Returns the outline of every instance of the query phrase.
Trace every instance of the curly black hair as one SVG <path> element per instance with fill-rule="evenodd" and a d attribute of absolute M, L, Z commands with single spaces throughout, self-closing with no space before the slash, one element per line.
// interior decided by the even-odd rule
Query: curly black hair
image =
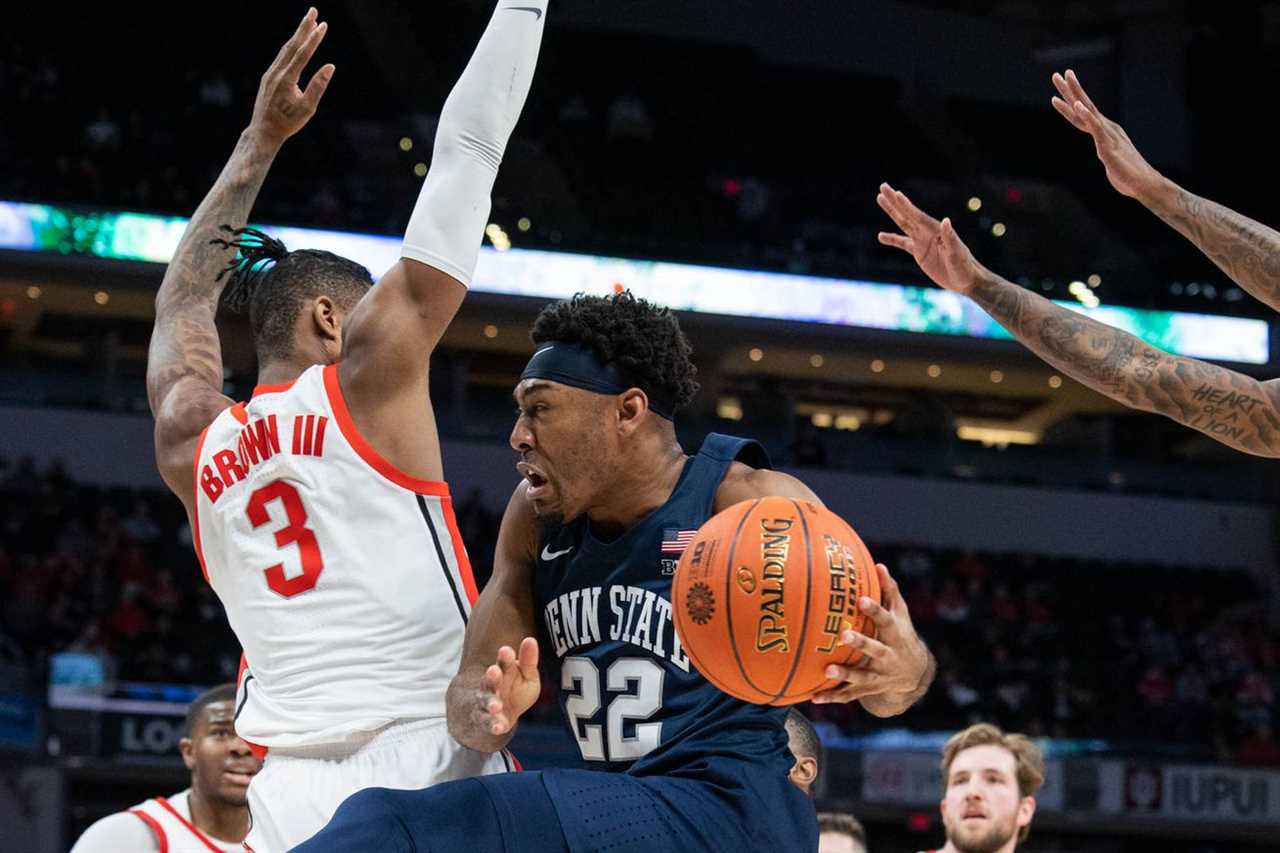
<path fill-rule="evenodd" d="M 306 303 L 322 295 L 330 296 L 345 311 L 352 309 L 374 283 L 369 270 L 358 263 L 327 251 L 308 249 L 289 251 L 282 242 L 253 227 L 235 229 L 223 224 L 220 229 L 229 237 L 211 239 L 211 243 L 238 252 L 218 276 L 218 280 L 229 273 L 231 277 L 222 300 L 230 310 L 248 311 L 259 362 L 289 356 L 293 345 L 293 329 L 298 313 Z"/>
<path fill-rule="evenodd" d="M 700 390 L 695 378 L 697 371 L 690 358 L 692 349 L 671 310 L 637 298 L 627 290 L 607 297 L 579 293 L 570 299 L 553 303 L 544 308 L 535 320 L 530 335 L 536 345 L 556 341 L 577 344 L 590 349 L 604 364 L 616 364 L 634 384 L 655 399 L 670 401 L 675 411 L 687 405 Z"/>

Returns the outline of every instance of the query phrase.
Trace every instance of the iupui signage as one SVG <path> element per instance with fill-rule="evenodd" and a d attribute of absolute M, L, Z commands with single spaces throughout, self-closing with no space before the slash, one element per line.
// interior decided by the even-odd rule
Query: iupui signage
<path fill-rule="evenodd" d="M 1241 823 L 1280 823 L 1280 772 L 1224 767 L 1184 765 L 1159 765 L 1131 762 L 1105 761 L 1100 768 L 1100 812 L 1142 814 L 1204 822 Z"/>

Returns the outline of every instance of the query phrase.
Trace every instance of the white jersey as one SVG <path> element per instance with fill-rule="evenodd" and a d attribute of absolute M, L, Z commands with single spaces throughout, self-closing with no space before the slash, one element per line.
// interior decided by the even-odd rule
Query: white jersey
<path fill-rule="evenodd" d="M 336 365 L 311 367 L 292 384 L 257 388 L 250 403 L 234 405 L 217 416 L 201 438 L 195 456 L 195 546 L 206 578 L 221 599 L 248 665 L 238 683 L 236 730 L 241 737 L 257 746 L 285 748 L 343 743 L 402 719 L 444 718 L 446 689 L 459 664 L 465 625 L 477 593 L 445 483 L 414 479 L 389 464 L 358 433 L 342 397 Z"/>
<path fill-rule="evenodd" d="M 110 815 L 98 821 L 88 828 L 72 849 L 72 853 L 120 853 L 125 850 L 136 853 L 243 853 L 246 847 L 240 842 L 221 841 L 203 832 L 193 823 L 188 800 L 190 793 L 188 789 L 172 796 L 152 798 L 125 811 Z"/>

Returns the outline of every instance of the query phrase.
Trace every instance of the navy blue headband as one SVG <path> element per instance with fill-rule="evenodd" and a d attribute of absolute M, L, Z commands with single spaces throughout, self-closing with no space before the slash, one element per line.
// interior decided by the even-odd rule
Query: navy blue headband
<path fill-rule="evenodd" d="M 520 379 L 545 379 L 600 394 L 616 395 L 638 386 L 615 364 L 602 362 L 591 349 L 573 343 L 550 341 L 539 346 L 522 372 Z M 644 389 L 649 399 L 649 409 L 668 420 L 673 418 L 674 407 L 667 401 L 659 400 L 648 389 Z"/>

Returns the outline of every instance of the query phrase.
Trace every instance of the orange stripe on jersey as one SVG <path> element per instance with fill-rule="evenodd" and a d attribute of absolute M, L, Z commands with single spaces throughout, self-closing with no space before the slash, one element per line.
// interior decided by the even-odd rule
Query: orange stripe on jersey
<path fill-rule="evenodd" d="M 155 801 L 182 824 L 213 853 L 221 853 L 220 849 L 214 844 L 193 824 L 184 817 L 163 797 L 156 797 Z"/>
<path fill-rule="evenodd" d="M 271 384 L 262 384 L 255 386 L 252 393 L 252 397 L 256 397 L 263 394 L 277 393 L 289 390 L 297 382 L 296 378 L 288 382 Z"/>
<path fill-rule="evenodd" d="M 241 425 L 247 425 L 248 419 L 244 403 L 236 403 L 231 408 L 231 413 Z"/>
<path fill-rule="evenodd" d="M 341 433 L 364 462 L 385 478 L 395 484 L 419 494 L 448 497 L 448 488 L 445 482 L 418 479 L 402 471 L 383 458 L 361 435 L 351 417 L 341 390 L 338 373 L 338 363 L 324 367 L 324 383 L 328 399 Z"/>
<path fill-rule="evenodd" d="M 201 546 L 199 517 L 200 484 L 199 469 L 203 446 L 212 422 L 200 434 L 195 450 L 193 466 L 194 500 L 191 510 L 191 523 L 193 538 L 193 545 L 204 579 L 209 583 L 209 576 Z"/>
<path fill-rule="evenodd" d="M 452 542 L 455 558 L 469 604 L 474 606 L 478 598 L 478 590 L 475 581 L 471 564 L 463 542 L 453 509 L 452 500 L 445 497 L 441 502 L 441 507 Z"/>
<path fill-rule="evenodd" d="M 139 809 L 131 809 L 129 812 L 143 821 L 151 830 L 155 836 L 157 841 L 160 853 L 168 853 L 168 845 L 167 836 L 162 827 L 157 820 Z"/>

